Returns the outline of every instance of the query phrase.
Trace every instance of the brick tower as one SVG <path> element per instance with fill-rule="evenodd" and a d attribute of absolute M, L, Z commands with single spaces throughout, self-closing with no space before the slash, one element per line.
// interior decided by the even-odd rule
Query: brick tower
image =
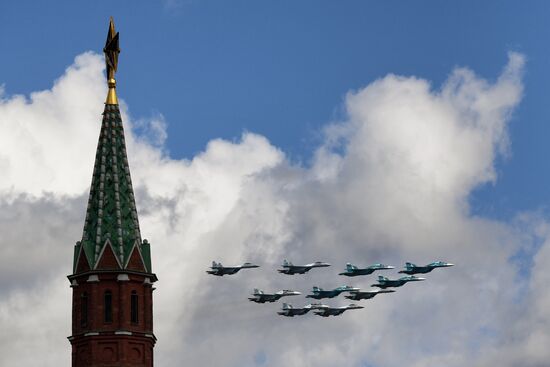
<path fill-rule="evenodd" d="M 114 78 L 117 67 L 119 48 L 119 34 L 115 32 L 114 24 L 111 17 L 106 45 L 104 49 L 109 90 L 104 110 L 82 238 L 75 246 L 74 253 L 73 274 L 68 276 L 73 291 L 72 308 L 72 334 L 69 338 L 72 348 L 72 367 L 153 367 L 153 349 L 156 339 L 153 333 L 153 284 L 157 279 L 151 268 L 150 246 L 146 239 L 142 241 L 139 226 L 127 157 L 123 127 L 116 94 L 116 82 Z"/>

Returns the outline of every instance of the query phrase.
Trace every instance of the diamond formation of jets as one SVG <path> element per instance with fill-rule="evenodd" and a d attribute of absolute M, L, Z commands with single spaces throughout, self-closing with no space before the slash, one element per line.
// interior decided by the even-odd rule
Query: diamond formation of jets
<path fill-rule="evenodd" d="M 398 279 L 390 279 L 386 277 L 382 276 L 378 276 L 378 283 L 374 284 L 371 285 L 377 287 L 378 287 L 383 289 L 391 287 L 400 287 L 409 282 L 416 281 L 421 281 L 425 280 L 425 278 L 417 277 L 413 275 L 409 276 L 402 277 Z"/>
<path fill-rule="evenodd" d="M 209 274 L 216 275 L 216 276 L 231 275 L 236 273 L 240 271 L 241 269 L 258 268 L 259 266 L 247 262 L 241 265 L 242 266 L 224 267 L 221 263 L 217 263 L 213 260 L 212 265 L 210 268 L 212 270 L 205 271 Z"/>
<path fill-rule="evenodd" d="M 360 268 L 350 263 L 346 263 L 346 271 L 338 274 L 350 277 L 365 275 L 371 275 L 375 270 L 384 270 L 393 269 L 396 267 L 385 265 L 378 263 L 371 265 L 365 268 Z"/>
<path fill-rule="evenodd" d="M 403 270 L 398 271 L 409 275 L 394 280 L 384 276 L 378 276 L 378 282 L 371 285 L 378 288 L 363 291 L 359 288 L 348 286 L 341 286 L 328 291 L 314 285 L 312 294 L 308 294 L 305 298 L 313 298 L 318 300 L 326 298 L 334 298 L 343 293 L 348 293 L 345 298 L 356 301 L 371 299 L 379 294 L 396 292 L 392 288 L 400 287 L 409 282 L 427 280 L 424 278 L 415 276 L 414 274 L 423 274 L 431 272 L 435 268 L 455 266 L 454 264 L 440 261 L 436 261 L 421 267 L 407 261 Z M 320 303 L 312 303 L 295 309 L 291 304 L 283 303 L 282 308 L 277 314 L 287 317 L 291 317 L 308 314 L 311 310 L 315 314 L 322 317 L 337 316 L 343 314 L 346 310 L 361 309 L 365 307 L 351 303 L 347 306 L 333 307 Z M 281 297 L 301 295 L 301 292 L 290 290 L 281 290 L 274 293 L 267 293 L 258 289 L 254 289 L 252 296 L 248 298 L 251 302 L 262 303 L 268 303 L 277 302 Z M 280 273 L 291 275 L 298 274 L 304 274 L 314 268 L 332 266 L 327 262 L 316 262 L 304 265 L 294 265 L 285 259 L 280 269 L 276 269 Z M 378 270 L 385 270 L 394 269 L 394 267 L 377 263 L 364 268 L 360 268 L 348 262 L 345 271 L 338 274 L 350 277 L 365 275 L 369 275 Z M 224 267 L 221 263 L 213 262 L 207 273 L 218 276 L 235 274 L 242 269 L 257 268 L 260 266 L 246 262 L 240 266 Z"/>
<path fill-rule="evenodd" d="M 354 304 L 350 304 L 346 306 L 336 307 L 332 307 L 322 304 L 320 305 L 314 305 L 315 308 L 314 313 L 315 314 L 322 317 L 336 316 L 340 315 L 346 311 L 356 309 L 360 309 L 364 308 L 363 306 L 359 306 Z"/>
<path fill-rule="evenodd" d="M 350 294 L 345 296 L 345 298 L 352 300 L 358 301 L 361 300 L 374 298 L 376 295 L 384 293 L 392 293 L 396 291 L 394 290 L 378 289 L 372 289 L 374 290 L 360 291 L 361 290 L 355 291 L 351 291 Z"/>
<path fill-rule="evenodd" d="M 290 275 L 299 274 L 304 274 L 314 268 L 325 267 L 329 267 L 331 264 L 324 262 L 316 262 L 304 265 L 294 265 L 290 262 L 285 259 L 282 265 L 282 269 L 278 269 L 278 272 L 281 273 Z"/>
<path fill-rule="evenodd" d="M 307 295 L 306 298 L 322 299 L 325 298 L 332 298 L 336 297 L 342 293 L 345 292 L 359 291 L 361 289 L 348 286 L 341 286 L 331 290 L 324 290 L 321 288 L 314 286 L 312 292 L 312 294 Z"/>
<path fill-rule="evenodd" d="M 405 268 L 403 270 L 399 271 L 399 273 L 403 273 L 411 275 L 418 274 L 423 274 L 428 273 L 437 268 L 444 267 L 450 267 L 455 265 L 453 264 L 440 261 L 436 261 L 424 266 L 418 266 L 412 263 L 408 262 L 405 264 Z"/>
<path fill-rule="evenodd" d="M 282 290 L 271 294 L 265 293 L 261 290 L 255 289 L 251 297 L 249 297 L 249 300 L 257 303 L 276 302 L 281 298 L 287 296 L 301 295 L 301 293 L 296 291 L 288 290 Z"/>

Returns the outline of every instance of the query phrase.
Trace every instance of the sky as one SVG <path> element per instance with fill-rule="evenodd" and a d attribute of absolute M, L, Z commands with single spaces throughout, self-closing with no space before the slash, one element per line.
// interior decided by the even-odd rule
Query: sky
<path fill-rule="evenodd" d="M 0 61 L 0 231 L 0 329 L 12 332 L 0 334 L 0 365 L 35 365 L 36 355 L 24 352 L 30 349 L 44 353 L 43 366 L 69 365 L 70 291 L 65 276 L 70 272 L 73 243 L 80 239 L 106 87 L 101 54 L 110 15 L 114 17 L 121 41 L 117 90 L 122 106 L 142 234 L 152 243 L 153 267 L 159 278 L 155 299 L 156 364 L 164 366 L 205 363 L 214 366 L 398 366 L 403 365 L 544 366 L 550 355 L 550 295 L 545 265 L 550 259 L 549 180 L 543 158 L 550 153 L 547 103 L 550 54 L 545 46 L 550 6 L 547 2 L 477 1 L 346 1 L 168 1 L 62 2 L 0 2 L 0 45 L 6 51 Z M 346 282 L 334 275 L 350 260 L 360 265 L 379 262 L 400 266 L 407 260 L 422 263 L 443 259 L 458 265 L 429 275 L 429 280 L 365 302 L 365 309 L 322 321 L 312 316 L 286 320 L 276 315 L 278 305 L 261 306 L 245 301 L 252 288 L 272 290 L 294 287 L 305 293 L 314 285 L 330 288 Z M 213 259 L 233 265 L 247 260 L 263 264 L 260 269 L 226 279 L 212 279 L 203 272 Z M 297 263 L 324 260 L 334 267 L 290 280 L 274 270 L 285 257 Z M 365 289 L 374 278 L 367 277 L 352 283 Z"/>

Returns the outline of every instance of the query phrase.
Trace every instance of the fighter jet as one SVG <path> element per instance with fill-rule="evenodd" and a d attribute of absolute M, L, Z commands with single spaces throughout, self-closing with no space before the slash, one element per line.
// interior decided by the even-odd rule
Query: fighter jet
<path fill-rule="evenodd" d="M 405 268 L 404 270 L 399 271 L 399 273 L 403 273 L 411 275 L 416 274 L 423 274 L 431 272 L 433 269 L 441 267 L 446 267 L 455 266 L 453 265 L 455 264 L 438 261 L 437 262 L 433 262 L 425 266 L 418 266 L 412 263 L 408 262 L 406 263 Z"/>
<path fill-rule="evenodd" d="M 338 274 L 340 275 L 349 276 L 349 277 L 372 274 L 374 271 L 379 270 L 394 269 L 394 267 L 393 266 L 389 266 L 378 263 L 369 266 L 365 268 L 359 268 L 351 263 L 347 263 L 346 266 L 346 271 Z"/>
<path fill-rule="evenodd" d="M 313 268 L 322 267 L 327 267 L 331 265 L 329 263 L 321 262 L 316 262 L 304 265 L 294 265 L 290 262 L 285 259 L 283 262 L 282 267 L 284 269 L 278 269 L 278 272 L 290 275 L 299 274 L 303 274 L 307 272 Z"/>
<path fill-rule="evenodd" d="M 306 314 L 311 310 L 317 308 L 317 306 L 313 304 L 309 304 L 301 308 L 295 308 L 291 305 L 286 303 L 283 303 L 282 310 L 278 312 L 278 314 L 284 316 L 289 317 L 293 317 L 297 315 L 302 315 Z"/>
<path fill-rule="evenodd" d="M 316 308 L 314 312 L 316 315 L 324 317 L 335 316 L 341 315 L 343 313 L 347 310 L 357 309 L 361 309 L 365 307 L 353 304 L 351 304 L 347 306 L 337 307 L 330 307 L 326 305 L 322 305 L 314 307 Z"/>
<path fill-rule="evenodd" d="M 375 289 L 371 290 L 365 291 L 351 291 L 350 294 L 344 297 L 348 299 L 357 301 L 365 299 L 370 299 L 381 293 L 390 293 L 395 292 L 395 290 Z"/>
<path fill-rule="evenodd" d="M 225 267 L 220 263 L 216 263 L 214 260 L 212 263 L 211 270 L 207 271 L 206 272 L 213 275 L 220 276 L 227 275 L 231 275 L 237 273 L 239 270 L 244 269 L 253 268 L 257 268 L 260 266 L 249 263 L 245 263 L 240 266 L 230 267 Z"/>
<path fill-rule="evenodd" d="M 325 298 L 332 298 L 336 297 L 342 293 L 345 292 L 359 291 L 361 289 L 348 286 L 341 286 L 336 288 L 332 290 L 324 290 L 321 288 L 314 286 L 313 289 L 313 294 L 307 295 L 306 298 L 322 299 Z"/>
<path fill-rule="evenodd" d="M 260 290 L 254 288 L 253 297 L 247 298 L 251 301 L 258 303 L 274 302 L 278 301 L 282 297 L 287 296 L 300 295 L 301 293 L 296 291 L 288 290 L 284 290 L 271 294 L 267 294 Z"/>
<path fill-rule="evenodd" d="M 408 276 L 402 277 L 398 279 L 390 279 L 386 277 L 382 276 L 378 276 L 378 283 L 376 284 L 371 285 L 377 287 L 384 289 L 390 287 L 398 287 L 402 286 L 408 282 L 413 281 L 422 281 L 426 278 L 422 278 L 411 275 L 412 276 Z"/>

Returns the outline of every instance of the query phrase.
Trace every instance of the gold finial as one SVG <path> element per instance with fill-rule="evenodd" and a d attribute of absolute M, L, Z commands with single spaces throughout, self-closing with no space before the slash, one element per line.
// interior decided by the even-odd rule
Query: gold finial
<path fill-rule="evenodd" d="M 106 68 L 107 80 L 109 89 L 106 104 L 118 104 L 118 101 L 116 93 L 116 85 L 115 74 L 117 70 L 118 58 L 118 54 L 120 53 L 119 42 L 119 33 L 115 31 L 114 21 L 111 16 L 109 27 L 106 43 L 103 51 L 105 55 Z"/>

